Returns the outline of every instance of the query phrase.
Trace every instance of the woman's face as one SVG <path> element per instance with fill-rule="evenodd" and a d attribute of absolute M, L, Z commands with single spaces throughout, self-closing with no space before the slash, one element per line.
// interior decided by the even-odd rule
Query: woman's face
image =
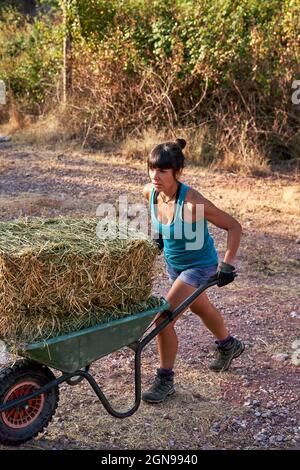
<path fill-rule="evenodd" d="M 149 170 L 149 175 L 151 182 L 154 186 L 155 188 L 158 192 L 163 191 L 167 191 L 171 188 L 174 187 L 174 184 L 181 173 L 181 171 L 177 171 L 174 177 L 173 169 L 166 169 L 154 168 Z"/>

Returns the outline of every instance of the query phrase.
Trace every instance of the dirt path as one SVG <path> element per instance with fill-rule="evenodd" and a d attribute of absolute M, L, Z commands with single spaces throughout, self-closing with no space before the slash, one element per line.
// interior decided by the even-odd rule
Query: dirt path
<path fill-rule="evenodd" d="M 143 405 L 132 417 L 120 421 L 107 414 L 86 384 L 75 387 L 62 386 L 60 403 L 54 419 L 45 432 L 32 441 L 22 446 L 23 449 L 283 449 L 300 449 L 300 409 L 299 405 L 300 369 L 291 362 L 296 355 L 291 343 L 300 338 L 299 274 L 300 258 L 300 226 L 298 190 L 299 180 L 297 176 L 277 175 L 262 179 L 240 177 L 232 174 L 215 174 L 194 168 L 186 171 L 185 182 L 194 186 L 221 208 L 228 211 L 240 220 L 244 230 L 238 265 L 239 276 L 236 282 L 222 289 L 213 288 L 209 294 L 210 298 L 223 313 L 232 333 L 243 339 L 246 344 L 245 353 L 234 362 L 229 373 L 215 374 L 208 371 L 207 366 L 213 355 L 213 337 L 190 311 L 177 324 L 180 346 L 176 370 L 177 394 L 164 404 L 156 406 Z M 116 157 L 106 155 L 49 151 L 15 146 L 11 143 L 2 143 L 0 147 L 0 220 L 8 220 L 23 215 L 39 216 L 84 215 L 95 216 L 97 206 L 102 202 L 115 202 L 118 195 L 127 193 L 131 202 L 141 202 L 141 188 L 147 181 L 144 166 L 138 162 L 119 165 Z M 128 407 L 133 396 L 133 353 L 125 348 L 95 363 L 91 369 L 95 377 L 117 408 Z M 157 365 L 156 345 L 153 341 L 143 354 L 143 389 L 149 385 Z M 168 286 L 162 259 L 158 259 L 154 291 L 161 296 L 166 294 Z M 220 255 L 224 251 L 226 241 L 224 232 L 212 227 Z"/>

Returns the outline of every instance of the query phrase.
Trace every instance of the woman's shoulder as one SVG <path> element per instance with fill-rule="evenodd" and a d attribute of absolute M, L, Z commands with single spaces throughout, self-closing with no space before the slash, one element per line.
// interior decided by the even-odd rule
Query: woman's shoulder
<path fill-rule="evenodd" d="M 183 212 L 183 217 L 184 221 L 188 222 L 192 222 L 196 221 L 200 218 L 199 213 L 199 205 L 204 205 L 205 203 L 205 199 L 202 194 L 193 188 L 192 187 L 188 187 L 184 201 Z"/>
<path fill-rule="evenodd" d="M 188 185 L 187 193 L 186 191 L 185 203 L 189 205 L 204 204 L 204 203 L 206 200 L 205 198 L 200 192 L 193 188 L 189 186 Z"/>
<path fill-rule="evenodd" d="M 144 186 L 143 191 L 143 196 L 148 200 L 150 199 L 150 195 L 153 188 L 153 184 L 152 183 L 148 183 Z"/>

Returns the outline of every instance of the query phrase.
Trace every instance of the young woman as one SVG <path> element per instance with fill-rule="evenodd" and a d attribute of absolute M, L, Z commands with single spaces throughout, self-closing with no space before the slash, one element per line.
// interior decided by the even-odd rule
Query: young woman
<path fill-rule="evenodd" d="M 171 310 L 175 308 L 213 275 L 217 274 L 220 286 L 233 282 L 235 257 L 239 246 L 242 227 L 233 217 L 219 209 L 199 192 L 179 181 L 184 165 L 184 156 L 182 151 L 186 144 L 184 139 L 174 141 L 161 144 L 153 148 L 148 159 L 148 171 L 151 182 L 144 187 L 143 194 L 150 204 L 151 219 L 155 229 L 160 235 L 158 243 L 163 248 L 167 271 L 172 285 L 166 297 L 170 305 Z M 189 307 L 193 313 L 199 316 L 205 325 L 215 335 L 217 344 L 216 357 L 209 367 L 213 372 L 227 371 L 232 360 L 240 355 L 244 349 L 243 343 L 230 335 L 223 318 L 204 292 Z M 178 347 L 178 340 L 174 327 L 180 315 L 176 319 L 161 331 L 157 337 L 160 364 L 153 386 L 141 396 L 145 402 L 160 403 L 175 392 L 173 370 Z M 218 258 L 213 239 L 208 231 L 207 221 L 227 231 L 227 247 L 223 262 L 218 266 Z"/>

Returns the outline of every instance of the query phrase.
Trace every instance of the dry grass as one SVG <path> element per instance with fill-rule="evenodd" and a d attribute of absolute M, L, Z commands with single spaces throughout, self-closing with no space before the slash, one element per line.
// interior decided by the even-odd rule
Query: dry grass
<path fill-rule="evenodd" d="M 164 129 L 158 130 L 150 127 L 132 135 L 128 134 L 125 139 L 117 143 L 101 138 L 93 140 L 93 146 L 119 155 L 119 164 L 123 160 L 127 163 L 138 161 L 145 162 L 150 151 L 154 146 L 161 142 L 175 140 L 178 136 L 183 138 L 188 142 L 185 151 L 187 163 L 213 170 L 222 170 L 234 172 L 241 175 L 267 175 L 271 174 L 270 166 L 264 153 L 253 143 L 245 132 L 234 130 L 235 138 L 231 137 L 231 131 L 213 130 L 205 123 L 197 127 Z M 51 114 L 41 118 L 34 123 L 24 126 L 13 136 L 16 143 L 23 145 L 33 145 L 39 148 L 60 149 L 78 149 L 82 150 L 88 144 L 87 136 L 80 133 L 76 126 L 76 122 L 69 118 L 67 110 L 61 107 Z"/>
<path fill-rule="evenodd" d="M 0 196 L 0 204 L 2 211 L 9 214 L 17 212 L 17 217 L 29 216 L 38 214 L 47 216 L 49 209 L 59 209 L 63 211 L 67 209 L 74 208 L 74 200 L 66 200 L 59 197 L 51 196 L 36 193 L 34 194 L 22 193 L 13 198 L 8 196 Z M 9 168 L 9 164 L 7 164 Z"/>
<path fill-rule="evenodd" d="M 0 133 L 2 134 L 13 135 L 21 131 L 22 129 L 30 124 L 30 119 L 23 114 L 13 102 L 10 107 L 6 112 L 7 116 L 8 114 L 8 119 L 6 123 L 4 119 L 3 118 L 3 123 L 0 127 Z"/>
<path fill-rule="evenodd" d="M 52 149 L 56 147 L 60 149 L 66 144 L 68 149 L 78 146 L 78 142 L 72 138 L 72 130 L 65 111 L 63 107 L 58 107 L 47 115 L 35 120 L 35 122 L 31 122 L 21 128 L 15 136 L 14 139 L 17 143 L 28 145 L 33 145 L 39 148 L 51 147 Z"/>
<path fill-rule="evenodd" d="M 287 213 L 297 216 L 300 216 L 300 184 L 297 185 L 293 185 L 286 187 L 285 186 L 282 190 L 282 199 L 280 204 L 280 209 Z"/>
<path fill-rule="evenodd" d="M 171 450 L 182 449 L 202 449 L 205 442 L 214 441 L 211 447 L 220 447 L 219 436 L 213 436 L 212 427 L 215 423 L 227 423 L 242 414 L 243 410 L 239 407 L 226 404 L 222 399 L 222 390 L 230 378 L 225 375 L 219 376 L 209 373 L 187 370 L 183 368 L 176 382 L 176 395 L 170 398 L 164 403 L 157 405 L 148 405 L 142 404 L 137 413 L 125 420 L 116 420 L 99 407 L 92 391 L 84 384 L 84 388 L 85 404 L 90 405 L 85 409 L 76 405 L 78 397 L 74 389 L 70 390 L 74 407 L 71 414 L 64 412 L 69 406 L 66 399 L 62 394 L 62 401 L 58 409 L 58 413 L 64 413 L 63 435 L 71 448 L 76 448 L 76 443 L 80 442 L 81 447 L 97 449 L 167 449 Z M 111 400 L 115 409 L 122 410 L 128 409 L 132 405 L 133 391 L 131 386 L 132 380 L 127 371 L 122 370 L 122 375 L 114 378 L 113 373 L 109 380 L 105 380 L 105 373 L 98 375 L 96 366 L 92 366 L 92 372 L 96 372 L 97 380 L 104 384 L 104 391 Z M 50 425 L 49 432 L 53 441 L 62 437 L 62 429 Z M 222 443 L 230 438 L 230 432 L 222 434 Z M 38 448 L 39 443 L 46 438 L 41 436 L 41 441 L 37 440 L 34 444 L 34 448 Z M 121 388 L 123 392 L 121 397 L 115 392 Z M 105 371 L 106 359 L 104 359 L 102 366 Z M 117 361 L 122 363 L 122 357 L 117 357 Z M 143 369 L 143 377 L 148 373 Z"/>
<path fill-rule="evenodd" d="M 228 212 L 239 220 L 245 228 L 251 228 L 275 235 L 284 233 L 285 235 L 298 237 L 300 232 L 300 197 L 298 179 L 296 174 L 290 178 L 291 182 L 286 179 L 278 177 L 263 178 L 257 179 L 246 177 L 230 177 L 209 171 L 200 171 L 195 168 L 187 170 L 188 178 L 192 180 L 192 185 L 223 210 Z M 201 183 L 203 180 L 203 187 Z"/>
<path fill-rule="evenodd" d="M 256 179 L 252 177 L 232 174 L 228 175 L 219 171 L 193 165 L 188 160 L 187 167 L 184 171 L 183 180 L 201 192 L 216 205 L 239 219 L 244 228 L 251 228 L 274 234 L 284 234 L 299 237 L 300 229 L 300 214 L 299 175 L 295 172 L 287 177 L 282 177 L 278 174 Z M 106 167 L 108 163 L 112 165 L 114 174 L 118 174 L 118 168 L 128 166 L 137 170 L 146 183 L 146 154 L 143 158 L 133 154 L 135 146 L 131 148 L 133 157 L 129 156 L 130 142 L 128 139 L 128 148 L 126 152 L 122 147 L 114 152 L 88 152 L 76 151 L 62 156 L 68 158 L 59 160 L 64 149 L 40 152 L 27 163 L 26 159 L 15 159 L 6 157 L 1 159 L 1 171 L 4 177 L 6 171 L 15 168 L 15 172 L 24 172 L 24 167 L 28 172 L 28 181 L 38 176 L 41 171 L 46 179 L 51 180 L 53 171 L 64 170 L 78 170 L 79 175 L 76 179 L 72 178 L 72 184 L 77 184 L 80 189 L 80 181 L 87 176 L 96 175 L 101 180 L 103 173 L 102 163 Z M 12 197 L 5 195 L 1 196 L 1 208 L 6 217 L 12 212 L 15 217 L 19 215 L 54 215 L 67 212 L 93 215 L 96 207 L 96 202 L 100 202 L 97 194 L 89 191 L 83 208 L 81 200 L 76 197 L 72 197 L 50 194 L 19 193 Z M 130 168 L 122 181 L 111 178 L 110 183 L 115 191 L 122 191 L 126 187 L 136 200 L 142 200 L 140 185 L 130 175 Z M 151 133 L 148 142 L 149 148 L 155 140 Z M 186 154 L 188 159 L 190 150 L 188 144 Z M 65 182 L 71 181 L 64 177 Z M 84 160 L 88 166 L 84 166 Z"/>
<path fill-rule="evenodd" d="M 79 217 L 84 216 L 88 213 L 89 215 L 94 216 L 96 203 L 89 200 L 84 202 L 84 206 L 81 200 L 83 198 L 73 197 L 68 197 L 64 195 L 60 195 L 36 193 L 31 193 L 21 192 L 16 196 L 12 197 L 7 195 L 0 196 L 0 218 L 13 219 L 32 216 L 37 217 L 57 217 L 63 214 L 72 214 L 72 216 Z"/>
<path fill-rule="evenodd" d="M 154 128 L 150 128 L 143 131 L 140 137 L 127 136 L 121 144 L 120 149 L 121 156 L 128 162 L 136 160 L 146 161 L 148 155 L 153 147 L 158 143 L 162 141 L 170 140 L 170 135 L 169 137 L 166 130 L 158 132 Z"/>
<path fill-rule="evenodd" d="M 20 336 L 33 340 L 44 335 L 48 336 L 77 329 L 97 323 L 97 319 L 107 311 L 113 319 L 125 313 L 132 311 L 132 305 L 146 301 L 151 294 L 152 278 L 156 249 L 153 244 L 145 240 L 115 238 L 99 239 L 96 235 L 97 219 L 72 219 L 60 218 L 58 219 L 27 219 L 0 223 L 0 335 L 5 339 L 16 339 Z"/>
<path fill-rule="evenodd" d="M 248 136 L 245 131 L 238 131 L 234 128 L 235 138 L 232 137 L 233 130 L 227 130 L 227 134 L 220 129 L 216 131 L 212 131 L 206 123 L 198 127 L 173 129 L 171 130 L 166 129 L 158 131 L 152 128 L 143 131 L 139 137 L 129 136 L 120 144 L 121 154 L 128 161 L 140 160 L 145 161 L 151 149 L 160 142 L 174 140 L 178 137 L 184 138 L 187 142 L 187 146 L 184 152 L 188 163 L 208 168 L 212 170 L 222 170 L 234 172 L 243 176 L 252 175 L 266 175 L 270 174 L 270 165 L 261 150 L 250 141 Z"/>
<path fill-rule="evenodd" d="M 270 174 L 270 166 L 267 162 L 265 157 L 260 154 L 258 150 L 246 144 L 241 141 L 239 145 L 233 150 L 227 149 L 224 153 L 223 159 L 218 160 L 213 164 L 211 168 L 224 170 L 234 172 L 244 176 L 249 175 L 266 175 Z"/>
<path fill-rule="evenodd" d="M 276 224 L 282 225 L 286 223 L 286 234 L 291 230 L 295 233 L 300 232 L 300 203 L 299 190 L 294 190 L 290 187 L 282 186 L 274 184 L 270 184 L 268 190 L 261 188 L 261 191 L 253 192 L 253 190 L 245 190 L 242 195 L 235 192 L 235 198 L 232 199 L 237 215 L 243 219 L 249 217 L 258 222 L 257 228 L 261 228 L 265 227 L 267 231 L 277 232 Z M 289 226 L 293 223 L 293 227 Z"/>

